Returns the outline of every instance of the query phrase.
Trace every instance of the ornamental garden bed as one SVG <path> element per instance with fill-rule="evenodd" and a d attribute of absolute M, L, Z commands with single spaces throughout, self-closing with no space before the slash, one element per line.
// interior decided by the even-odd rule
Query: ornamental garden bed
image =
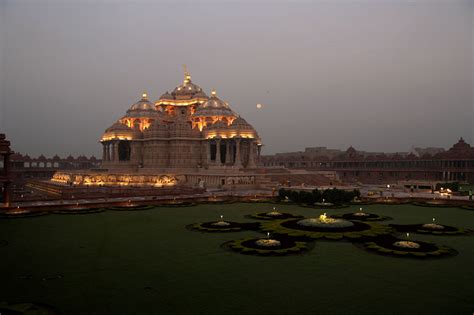
<path fill-rule="evenodd" d="M 437 235 L 455 235 L 466 234 L 469 232 L 461 228 L 454 227 L 445 225 L 435 224 L 410 224 L 406 225 L 390 224 L 390 226 L 400 232 L 406 232 L 419 233 Z"/>
<path fill-rule="evenodd" d="M 262 231 L 276 233 L 274 234 L 285 235 L 293 237 L 301 237 L 311 239 L 318 239 L 339 240 L 343 239 L 352 240 L 371 238 L 391 233 L 393 230 L 391 227 L 374 223 L 368 222 L 350 221 L 354 224 L 349 227 L 327 228 L 303 226 L 298 224 L 299 219 L 290 219 L 292 220 L 280 221 L 266 221 L 261 223 Z"/>
<path fill-rule="evenodd" d="M 221 245 L 223 247 L 243 254 L 265 256 L 281 256 L 293 254 L 300 254 L 308 250 L 312 247 L 311 243 L 296 240 L 296 239 L 285 237 L 273 237 L 271 238 L 245 238 L 243 239 L 230 241 Z M 263 240 L 277 241 L 271 246 L 263 246 L 258 244 Z"/>
<path fill-rule="evenodd" d="M 84 214 L 97 213 L 105 211 L 105 209 L 103 208 L 74 208 L 70 209 L 64 209 L 54 210 L 53 213 L 56 214 Z"/>
<path fill-rule="evenodd" d="M 192 202 L 182 201 L 172 201 L 172 202 L 160 204 L 156 206 L 165 207 L 189 207 L 196 206 L 197 204 Z"/>
<path fill-rule="evenodd" d="M 463 205 L 459 207 L 462 209 L 469 210 L 473 211 L 474 210 L 474 206 L 468 205 Z"/>
<path fill-rule="evenodd" d="M 294 215 L 290 213 L 277 212 L 281 215 L 274 215 L 270 214 L 273 212 L 261 212 L 263 213 L 252 214 L 247 216 L 250 218 L 262 220 L 281 220 L 293 218 L 302 218 L 303 216 L 298 215 Z"/>
<path fill-rule="evenodd" d="M 367 250 L 378 254 L 387 255 L 398 257 L 425 258 L 434 258 L 444 256 L 452 256 L 457 255 L 457 251 L 449 247 L 428 242 L 424 242 L 415 240 L 399 239 L 393 236 L 387 236 L 375 239 L 375 240 L 358 245 Z M 419 245 L 415 248 L 401 247 L 395 245 L 396 242 L 410 242 Z"/>
<path fill-rule="evenodd" d="M 312 205 L 306 204 L 301 206 L 306 207 L 317 209 L 340 209 L 349 207 L 349 205 L 343 204 L 338 204 L 320 203 L 316 203 Z"/>
<path fill-rule="evenodd" d="M 51 315 L 55 315 L 60 314 L 56 309 L 48 305 L 41 303 L 19 303 L 11 304 L 7 302 L 2 301 L 0 304 L 0 314 L 10 315 L 31 314 Z"/>
<path fill-rule="evenodd" d="M 412 204 L 416 206 L 427 207 L 439 208 L 450 207 L 450 205 L 446 203 L 430 202 L 412 202 Z"/>
<path fill-rule="evenodd" d="M 258 230 L 261 224 L 252 222 L 253 223 L 243 223 L 228 221 L 211 221 L 213 222 L 198 223 L 192 224 L 187 226 L 188 229 L 197 231 L 206 232 L 234 232 L 246 230 Z"/>
<path fill-rule="evenodd" d="M 12 211 L 4 212 L 0 214 L 0 218 L 8 219 L 9 218 L 24 218 L 40 216 L 46 215 L 49 213 L 46 211 L 33 211 L 25 210 L 23 211 Z"/>
<path fill-rule="evenodd" d="M 107 208 L 104 210 L 121 211 L 126 211 L 143 210 L 147 210 L 155 208 L 155 206 L 151 205 L 143 205 L 129 204 L 131 205 L 119 206 L 115 206 Z"/>
<path fill-rule="evenodd" d="M 364 213 L 367 215 L 357 215 L 357 212 L 353 213 L 349 213 L 337 215 L 332 215 L 332 217 L 337 218 L 341 218 L 347 220 L 369 221 L 379 221 L 392 220 L 392 218 L 387 216 L 381 216 L 376 214 L 368 213 Z"/>

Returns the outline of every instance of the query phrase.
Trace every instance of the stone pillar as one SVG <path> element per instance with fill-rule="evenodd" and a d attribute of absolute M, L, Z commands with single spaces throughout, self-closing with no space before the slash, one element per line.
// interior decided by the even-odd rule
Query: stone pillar
<path fill-rule="evenodd" d="M 206 165 L 210 165 L 211 163 L 211 144 L 210 140 L 206 140 L 206 146 L 205 144 L 206 152 Z"/>
<path fill-rule="evenodd" d="M 112 141 L 110 145 L 111 153 L 111 161 L 115 161 L 116 159 L 116 152 L 115 148 L 116 146 L 115 141 Z"/>
<path fill-rule="evenodd" d="M 257 144 L 257 151 L 258 149 L 257 154 L 258 154 L 257 157 L 257 162 L 260 163 L 261 157 L 261 152 L 262 146 L 261 144 Z"/>
<path fill-rule="evenodd" d="M 102 160 L 105 161 L 106 161 L 107 156 L 107 152 L 106 152 L 107 150 L 106 143 L 103 142 L 102 144 L 103 146 L 103 151 Z"/>
<path fill-rule="evenodd" d="M 106 148 L 106 161 L 110 161 L 111 157 L 110 152 L 111 150 L 110 149 L 111 145 L 110 147 L 110 142 L 108 142 L 105 144 Z"/>
<path fill-rule="evenodd" d="M 221 153 L 220 151 L 221 139 L 217 139 L 216 142 L 217 143 L 216 146 L 216 165 L 221 165 Z"/>
<path fill-rule="evenodd" d="M 255 157 L 254 151 L 255 147 L 255 144 L 253 140 L 250 140 L 249 145 L 249 150 L 248 161 L 247 168 L 256 168 Z"/>
<path fill-rule="evenodd" d="M 117 141 L 119 140 L 115 141 L 115 161 L 119 161 L 119 141 Z"/>
<path fill-rule="evenodd" d="M 231 152 L 230 148 L 231 144 L 231 140 L 226 140 L 226 147 L 225 164 L 229 165 L 230 163 L 231 165 Z"/>
<path fill-rule="evenodd" d="M 242 164 L 240 154 L 240 145 L 241 139 L 239 138 L 237 138 L 235 139 L 236 143 L 236 151 L 234 165 L 235 167 L 240 168 L 242 167 Z"/>

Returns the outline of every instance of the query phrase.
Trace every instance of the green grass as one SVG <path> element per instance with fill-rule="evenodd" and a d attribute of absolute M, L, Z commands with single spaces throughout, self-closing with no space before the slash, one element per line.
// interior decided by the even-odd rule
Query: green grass
<path fill-rule="evenodd" d="M 439 236 L 411 234 L 411 238 L 449 246 L 459 251 L 459 256 L 433 260 L 421 260 L 381 256 L 358 249 L 349 242 L 331 241 L 316 241 L 314 248 L 302 256 L 266 257 L 243 255 L 222 249 L 220 245 L 226 241 L 264 234 L 250 231 L 231 233 L 203 233 L 187 230 L 185 226 L 192 223 L 217 220 L 222 213 L 225 220 L 241 222 L 257 221 L 243 217 L 248 214 L 270 211 L 275 204 L 245 204 L 221 205 L 211 204 L 180 208 L 161 207 L 146 211 L 112 211 L 83 215 L 50 215 L 32 218 L 0 219 L 0 240 L 8 240 L 8 245 L 0 247 L 0 301 L 18 302 L 41 302 L 54 306 L 64 314 L 314 314 L 413 314 L 471 314 L 474 310 L 473 284 L 474 280 L 474 236 Z M 434 217 L 439 224 L 474 229 L 474 212 L 454 208 L 432 208 L 409 205 L 371 205 L 362 207 L 364 211 L 395 218 L 382 223 L 408 224 L 428 222 Z M 316 217 L 323 212 L 340 214 L 358 210 L 358 205 L 343 209 L 319 210 L 289 205 L 277 205 L 277 211 Z"/>

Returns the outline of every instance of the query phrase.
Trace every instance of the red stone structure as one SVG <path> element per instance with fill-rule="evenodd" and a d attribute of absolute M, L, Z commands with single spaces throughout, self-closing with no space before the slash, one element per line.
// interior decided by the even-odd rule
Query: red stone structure
<path fill-rule="evenodd" d="M 1 160 L 0 167 L 1 165 L 0 174 L 0 183 L 2 186 L 2 201 L 4 206 L 8 207 L 10 204 L 10 187 L 11 182 L 10 177 L 10 157 L 13 153 L 10 148 L 10 142 L 6 139 L 5 134 L 0 134 L 0 154 Z"/>
<path fill-rule="evenodd" d="M 70 155 L 66 158 L 62 158 L 56 155 L 50 158 L 41 155 L 36 158 L 31 158 L 28 154 L 24 155 L 17 153 L 11 154 L 11 178 L 13 182 L 20 184 L 32 179 L 47 180 L 51 179 L 56 171 L 67 170 L 88 170 L 100 167 L 101 161 L 93 156 L 89 158 L 82 155 L 76 158 Z"/>
<path fill-rule="evenodd" d="M 454 181 L 474 183 L 474 148 L 461 139 L 448 150 L 430 154 L 426 152 L 422 154 L 408 153 L 396 153 L 392 154 L 382 153 L 370 153 L 358 151 L 351 147 L 344 152 L 319 155 L 308 151 L 303 152 L 262 156 L 261 160 L 264 166 L 268 168 L 283 167 L 291 169 L 302 169 L 314 171 L 327 171 L 335 172 L 340 180 L 344 182 L 357 182 L 375 184 L 408 181 L 424 181 L 439 182 Z"/>

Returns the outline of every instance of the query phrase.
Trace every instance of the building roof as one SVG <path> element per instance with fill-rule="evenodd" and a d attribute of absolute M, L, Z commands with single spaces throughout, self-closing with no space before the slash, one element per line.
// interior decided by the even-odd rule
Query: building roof
<path fill-rule="evenodd" d="M 217 95 L 215 89 L 211 93 L 211 97 L 197 108 L 193 116 L 196 117 L 212 117 L 219 116 L 217 117 L 229 116 L 233 117 L 237 116 L 230 108 L 227 102 L 220 99 Z"/>

